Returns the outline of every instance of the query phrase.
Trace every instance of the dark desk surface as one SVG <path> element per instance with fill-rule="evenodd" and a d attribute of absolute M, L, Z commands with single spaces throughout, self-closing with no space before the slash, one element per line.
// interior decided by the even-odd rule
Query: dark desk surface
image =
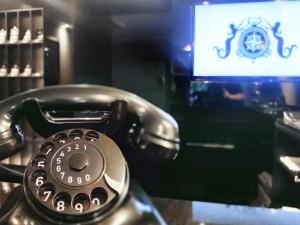
<path fill-rule="evenodd" d="M 294 211 L 278 209 L 273 209 L 263 208 L 244 206 L 224 204 L 192 201 L 187 201 L 158 198 L 152 198 L 153 202 L 165 220 L 170 225 L 296 225 L 300 224 L 300 211 Z"/>

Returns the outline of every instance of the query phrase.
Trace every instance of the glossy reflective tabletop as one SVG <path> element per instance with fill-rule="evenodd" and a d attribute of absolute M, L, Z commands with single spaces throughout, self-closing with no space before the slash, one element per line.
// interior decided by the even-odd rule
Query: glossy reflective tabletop
<path fill-rule="evenodd" d="M 187 201 L 159 198 L 151 198 L 154 204 L 169 225 L 296 225 L 300 224 L 300 211 L 295 211 L 279 209 L 273 209 L 263 208 L 244 206 L 224 204 L 192 201 Z"/>

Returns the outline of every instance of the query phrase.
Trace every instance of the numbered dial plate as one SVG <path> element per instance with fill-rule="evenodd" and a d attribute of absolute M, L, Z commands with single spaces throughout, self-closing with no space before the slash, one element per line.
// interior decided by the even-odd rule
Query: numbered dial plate
<path fill-rule="evenodd" d="M 98 150 L 92 145 L 88 144 L 84 142 L 76 142 L 67 145 L 61 148 L 55 155 L 53 159 L 52 166 L 52 171 L 56 178 L 61 182 L 66 185 L 75 186 L 82 186 L 90 184 L 94 182 L 101 174 L 103 170 L 104 164 L 103 157 L 99 150 Z"/>
<path fill-rule="evenodd" d="M 54 217 L 64 214 L 72 216 L 76 219 L 82 219 L 82 215 L 88 216 L 107 212 L 118 200 L 122 196 L 127 193 L 128 187 L 128 171 L 125 159 L 117 145 L 109 138 L 103 134 L 91 130 L 79 129 L 60 132 L 47 139 L 41 146 L 39 150 L 32 158 L 26 169 L 25 192 L 32 206 Z"/>

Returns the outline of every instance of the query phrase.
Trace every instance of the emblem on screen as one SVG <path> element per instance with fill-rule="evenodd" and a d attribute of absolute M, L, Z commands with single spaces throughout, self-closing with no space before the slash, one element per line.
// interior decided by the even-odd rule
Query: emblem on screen
<path fill-rule="evenodd" d="M 294 44 L 288 47 L 284 47 L 284 40 L 282 36 L 282 30 L 280 29 L 281 23 L 277 22 L 273 25 L 267 20 L 260 17 L 250 17 L 247 19 L 245 19 L 237 26 L 233 23 L 229 25 L 230 30 L 231 31 L 227 33 L 228 37 L 225 41 L 225 48 L 221 48 L 217 46 L 213 47 L 213 51 L 216 51 L 218 58 L 225 59 L 230 56 L 232 49 L 232 43 L 235 38 L 237 39 L 235 43 L 237 43 L 236 50 L 237 56 L 241 57 L 245 57 L 251 59 L 253 63 L 257 59 L 262 57 L 266 57 L 270 56 L 273 52 L 277 52 L 278 56 L 282 58 L 289 58 L 298 47 Z M 276 51 L 273 51 L 271 46 L 276 47 Z M 275 44 L 271 45 L 272 41 Z"/>

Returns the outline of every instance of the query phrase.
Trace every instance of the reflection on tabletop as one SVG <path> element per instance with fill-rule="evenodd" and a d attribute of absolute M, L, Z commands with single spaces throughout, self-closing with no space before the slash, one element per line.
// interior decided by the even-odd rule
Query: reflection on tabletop
<path fill-rule="evenodd" d="M 191 201 L 157 198 L 152 198 L 152 201 L 168 224 L 175 225 L 247 225 L 294 225 L 299 224 L 300 218 L 300 211 L 291 208 L 277 209 L 272 209 L 255 207 L 235 205 L 203 202 Z"/>

